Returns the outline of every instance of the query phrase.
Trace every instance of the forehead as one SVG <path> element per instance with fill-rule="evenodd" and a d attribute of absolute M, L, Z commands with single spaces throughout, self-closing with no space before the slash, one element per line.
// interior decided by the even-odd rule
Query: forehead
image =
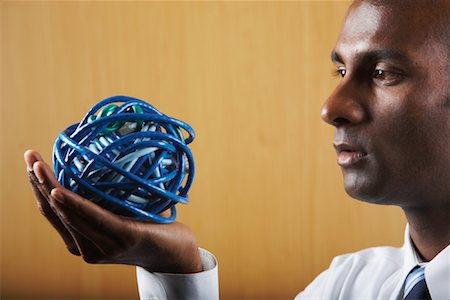
<path fill-rule="evenodd" d="M 366 51 L 382 49 L 388 49 L 400 52 L 414 52 L 423 46 L 432 43 L 430 31 L 432 27 L 432 22 L 422 14 L 418 8 L 411 7 L 408 9 L 403 9 L 399 6 L 393 5 L 389 6 L 373 5 L 368 2 L 359 1 L 353 4 L 349 11 L 336 45 L 336 52 L 344 55 L 348 55 L 362 53 Z"/>

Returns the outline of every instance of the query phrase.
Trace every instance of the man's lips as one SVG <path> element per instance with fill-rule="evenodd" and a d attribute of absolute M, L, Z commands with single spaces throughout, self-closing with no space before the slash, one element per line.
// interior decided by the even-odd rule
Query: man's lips
<path fill-rule="evenodd" d="M 335 142 L 334 147 L 336 150 L 338 156 L 337 159 L 338 164 L 342 167 L 348 167 L 354 164 L 355 164 L 363 159 L 367 156 L 367 152 L 364 151 L 361 147 L 357 146 L 347 143 L 336 143 Z"/>

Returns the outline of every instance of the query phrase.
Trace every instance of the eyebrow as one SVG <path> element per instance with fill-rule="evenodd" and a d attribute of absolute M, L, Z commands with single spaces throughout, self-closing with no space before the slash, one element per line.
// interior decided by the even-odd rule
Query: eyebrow
<path fill-rule="evenodd" d="M 398 61 L 400 62 L 409 63 L 411 62 L 409 58 L 405 55 L 395 50 L 391 49 L 377 49 L 379 50 L 375 50 L 361 53 L 359 56 L 362 56 L 359 58 L 366 61 L 387 60 Z M 331 58 L 332 62 L 344 63 L 344 62 L 341 56 L 334 50 L 331 53 Z"/>
<path fill-rule="evenodd" d="M 341 58 L 338 53 L 334 50 L 332 50 L 331 55 L 331 60 L 332 62 L 336 62 L 343 63 L 342 59 Z"/>

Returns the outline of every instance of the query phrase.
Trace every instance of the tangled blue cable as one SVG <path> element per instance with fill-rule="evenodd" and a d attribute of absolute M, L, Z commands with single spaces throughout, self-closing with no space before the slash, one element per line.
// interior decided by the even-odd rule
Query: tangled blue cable
<path fill-rule="evenodd" d="M 175 203 L 188 203 L 187 194 L 192 184 L 194 176 L 194 162 L 192 153 L 187 146 L 196 137 L 192 127 L 181 121 L 164 115 L 151 105 L 141 100 L 125 96 L 115 96 L 103 100 L 92 107 L 80 123 L 73 124 L 59 134 L 54 146 L 53 153 L 54 170 L 59 182 L 65 187 L 115 213 L 139 219 L 149 219 L 159 223 L 172 223 L 176 217 Z M 170 216 L 164 217 L 158 214 L 170 209 Z M 189 135 L 184 138 L 181 128 Z"/>

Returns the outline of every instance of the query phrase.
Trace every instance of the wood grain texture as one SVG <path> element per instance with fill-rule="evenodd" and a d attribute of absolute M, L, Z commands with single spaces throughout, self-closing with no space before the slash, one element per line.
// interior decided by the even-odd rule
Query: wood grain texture
<path fill-rule="evenodd" d="M 332 76 L 329 56 L 349 2 L 304 2 L 1 2 L 1 25 L 1 229 L 1 297 L 74 298 L 138 298 L 133 267 L 88 265 L 68 253 L 57 235 L 39 214 L 28 186 L 22 155 L 27 148 L 36 148 L 50 161 L 53 142 L 60 131 L 80 119 L 94 103 L 108 96 L 123 94 L 147 100 L 166 113 L 190 123 L 196 130 L 197 138 L 192 147 L 196 159 L 197 171 L 189 205 L 179 207 L 179 220 L 188 224 L 197 233 L 201 246 L 212 251 L 219 258 L 221 295 L 223 299 L 290 299 L 327 267 L 334 256 L 376 245 L 401 245 L 405 221 L 399 209 L 369 205 L 350 199 L 344 191 L 332 144 L 333 129 L 319 120 L 320 107 L 337 82 Z"/>

